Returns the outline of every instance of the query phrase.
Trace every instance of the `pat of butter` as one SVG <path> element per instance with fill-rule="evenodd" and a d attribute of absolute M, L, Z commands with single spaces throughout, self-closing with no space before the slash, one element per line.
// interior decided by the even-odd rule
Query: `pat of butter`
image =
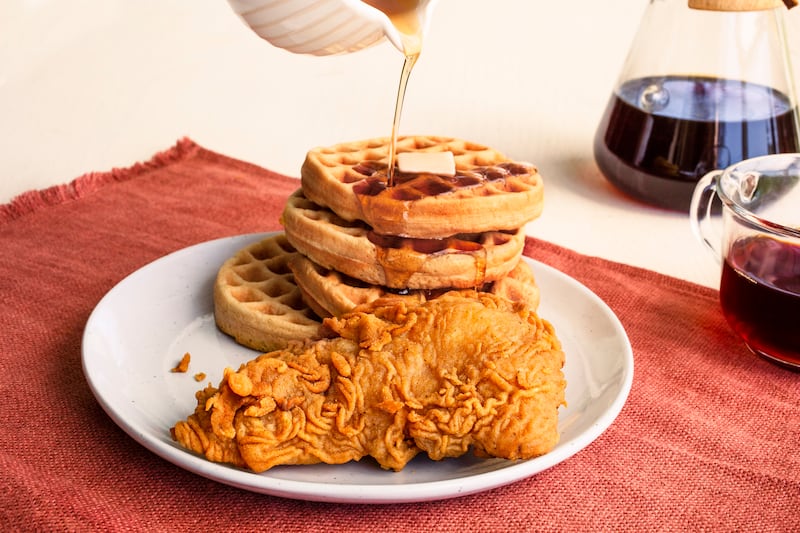
<path fill-rule="evenodd" d="M 403 152 L 397 154 L 397 160 L 398 168 L 401 172 L 412 173 L 426 173 L 454 177 L 456 172 L 453 153 L 449 151 L 444 152 Z"/>

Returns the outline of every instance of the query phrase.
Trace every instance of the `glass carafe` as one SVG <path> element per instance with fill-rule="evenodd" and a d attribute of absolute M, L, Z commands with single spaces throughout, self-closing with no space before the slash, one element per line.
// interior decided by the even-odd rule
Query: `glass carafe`
<path fill-rule="evenodd" d="M 610 182 L 636 199 L 668 209 L 687 212 L 696 183 L 706 173 L 758 155 L 800 151 L 800 130 L 794 82 L 789 57 L 784 19 L 786 10 L 781 0 L 687 0 L 650 0 L 616 86 L 596 134 L 594 145 L 595 159 L 601 171 Z"/>

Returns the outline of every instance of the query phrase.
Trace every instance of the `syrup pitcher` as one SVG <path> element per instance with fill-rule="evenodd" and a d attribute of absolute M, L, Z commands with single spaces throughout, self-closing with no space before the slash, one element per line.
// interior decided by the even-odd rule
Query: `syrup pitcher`
<path fill-rule="evenodd" d="M 284 1 L 264 0 L 228 0 L 232 8 L 255 33 L 275 46 L 296 53 L 322 56 L 354 52 L 371 46 L 387 39 L 405 55 L 411 54 L 421 46 L 421 37 L 427 29 L 428 15 L 437 0 L 288 0 Z"/>
<path fill-rule="evenodd" d="M 727 167 L 739 161 L 761 155 L 800 151 L 800 128 L 794 82 L 789 58 L 784 20 L 786 9 L 796 3 L 790 0 L 687 0 L 650 0 L 617 84 L 595 136 L 594 153 L 598 167 L 610 182 L 629 195 L 646 203 L 672 210 L 687 212 L 697 182 L 709 171 Z"/>

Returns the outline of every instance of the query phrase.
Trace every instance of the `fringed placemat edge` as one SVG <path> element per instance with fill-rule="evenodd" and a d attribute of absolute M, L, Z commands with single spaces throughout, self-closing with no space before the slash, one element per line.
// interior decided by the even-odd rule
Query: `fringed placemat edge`
<path fill-rule="evenodd" d="M 57 205 L 84 197 L 111 183 L 129 180 L 153 169 L 163 167 L 183 159 L 189 154 L 197 150 L 199 146 L 191 139 L 184 137 L 177 141 L 173 146 L 156 154 L 146 161 L 136 163 L 129 167 L 119 168 L 114 168 L 108 171 L 86 173 L 65 184 L 57 185 L 43 189 L 27 191 L 17 196 L 7 203 L 0 205 L 0 225 L 7 223 L 47 207 Z"/>

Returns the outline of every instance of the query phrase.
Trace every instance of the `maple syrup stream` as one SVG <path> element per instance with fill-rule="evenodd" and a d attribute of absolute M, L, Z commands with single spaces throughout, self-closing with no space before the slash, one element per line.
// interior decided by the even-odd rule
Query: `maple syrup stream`
<path fill-rule="evenodd" d="M 387 172 L 388 187 L 394 186 L 394 180 L 396 153 L 396 149 L 400 119 L 408 80 L 414 65 L 419 57 L 419 53 L 411 55 L 406 55 L 405 57 L 397 94 L 391 134 L 391 140 L 389 148 L 389 164 Z"/>
<path fill-rule="evenodd" d="M 391 133 L 391 139 L 389 149 L 389 162 L 387 170 L 387 186 L 391 188 L 394 184 L 396 149 L 400 119 L 408 81 L 412 70 L 421 52 L 423 27 L 422 14 L 426 0 L 362 0 L 366 3 L 386 14 L 400 34 L 403 47 L 404 61 L 398 88 Z"/>

